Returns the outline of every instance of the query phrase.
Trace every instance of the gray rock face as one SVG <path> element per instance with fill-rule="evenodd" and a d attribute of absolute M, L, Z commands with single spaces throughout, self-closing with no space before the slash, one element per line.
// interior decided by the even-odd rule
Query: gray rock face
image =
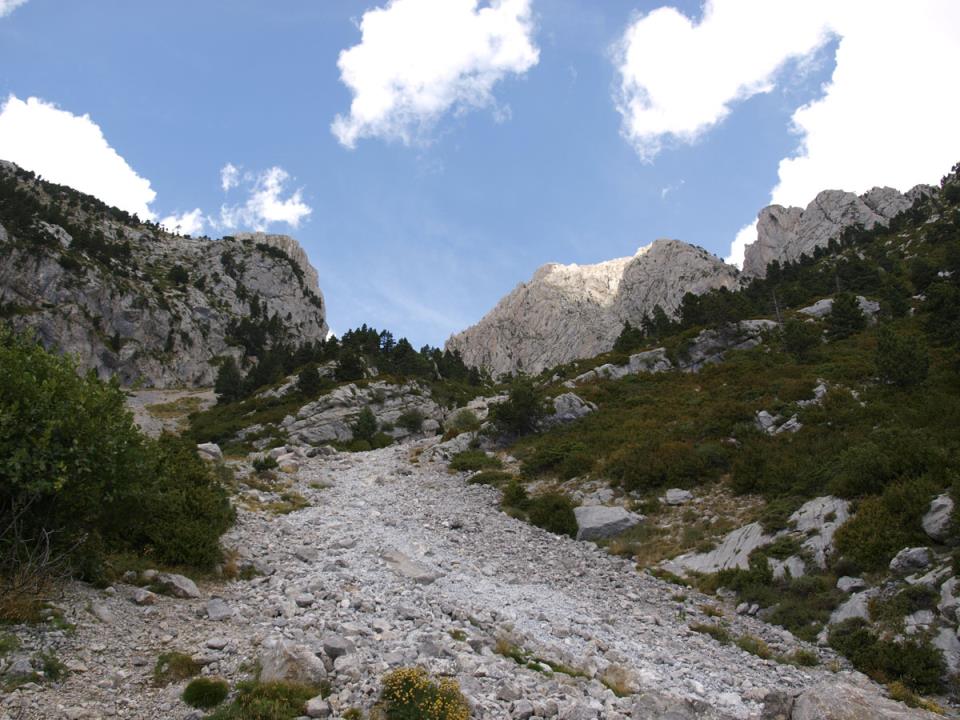
<path fill-rule="evenodd" d="M 577 540 L 595 540 L 614 536 L 638 524 L 643 520 L 642 516 L 632 513 L 621 507 L 595 505 L 593 506 L 581 506 L 574 509 L 579 529 L 577 535 Z"/>
<path fill-rule="evenodd" d="M 702 293 L 719 287 L 734 288 L 737 283 L 738 271 L 701 249 L 676 240 L 657 240 L 633 256 L 585 266 L 552 264 L 541 267 L 529 282 L 521 284 L 503 299 L 476 325 L 450 338 L 445 347 L 459 350 L 467 364 L 485 367 L 496 374 L 522 370 L 531 374 L 574 359 L 591 357 L 610 349 L 627 320 L 637 327 L 657 304 L 668 314 L 675 313 L 685 292 Z"/>
<path fill-rule="evenodd" d="M 200 592 L 196 585 L 191 579 L 179 574 L 167 573 L 159 573 L 153 581 L 156 585 L 164 589 L 164 591 L 176 597 L 183 598 L 200 598 Z"/>
<path fill-rule="evenodd" d="M 298 644 L 279 636 L 273 636 L 263 642 L 259 658 L 261 669 L 260 680 L 264 682 L 287 681 L 315 684 L 325 679 L 327 675 L 323 661 L 305 645 Z"/>
<path fill-rule="evenodd" d="M 440 577 L 439 573 L 423 564 L 412 559 L 405 554 L 397 550 L 390 550 L 383 553 L 383 558 L 389 567 L 400 576 L 408 578 L 421 585 L 431 584 Z"/>
<path fill-rule="evenodd" d="M 873 687 L 859 681 L 854 677 L 849 677 L 846 682 L 824 681 L 810 688 L 799 695 L 794 703 L 791 720 L 934 720 L 942 716 L 929 712 L 910 708 L 906 705 L 884 697 Z"/>
<path fill-rule="evenodd" d="M 943 493 L 932 501 L 928 510 L 922 520 L 922 526 L 927 535 L 938 542 L 943 542 L 948 539 L 951 523 L 951 517 L 954 507 L 954 502 L 949 493 Z"/>
<path fill-rule="evenodd" d="M 174 236 L 145 225 L 126 224 L 108 216 L 77 210 L 76 226 L 91 225 L 113 248 L 129 248 L 129 255 L 104 259 L 77 245 L 64 228 L 48 224 L 40 230 L 50 239 L 44 246 L 6 232 L 0 235 L 0 301 L 21 309 L 12 320 L 16 328 L 34 331 L 44 346 L 77 355 L 82 368 L 95 370 L 102 378 L 117 377 L 122 384 L 161 388 L 213 385 L 218 357 L 241 357 L 245 351 L 231 339 L 231 325 L 243 319 L 263 320 L 276 316 L 282 326 L 281 339 L 298 342 L 321 340 L 327 333 L 324 302 L 313 270 L 296 241 L 286 236 L 255 234 L 215 240 Z M 177 265 L 187 271 L 186 282 L 178 285 L 167 274 Z M 47 201 L 43 187 L 21 178 L 21 186 Z M 14 166 L 0 165 L 0 177 L 16 173 Z M 256 297 L 257 315 L 253 317 L 251 304 Z"/>
<path fill-rule="evenodd" d="M 597 407 L 594 403 L 586 402 L 574 393 L 564 393 L 553 399 L 553 413 L 544 419 L 543 426 L 549 427 L 573 422 L 595 411 Z"/>
<path fill-rule="evenodd" d="M 281 424 L 292 441 L 310 445 L 317 445 L 332 441 L 345 441 L 353 438 L 352 427 L 364 407 L 369 407 L 379 424 L 388 423 L 395 426 L 388 433 L 393 437 L 398 438 L 410 435 L 410 431 L 396 424 L 404 413 L 416 411 L 426 420 L 441 422 L 445 419 L 445 410 L 431 398 L 427 388 L 415 382 L 398 385 L 382 382 L 375 382 L 363 388 L 350 384 L 339 388 L 300 408 L 296 415 L 286 417 Z"/>
<path fill-rule="evenodd" d="M 913 548 L 906 548 L 900 551 L 891 561 L 889 565 L 891 572 L 899 574 L 906 575 L 925 569 L 930 566 L 932 560 L 932 556 L 929 548 L 923 547 L 917 547 Z"/>
<path fill-rule="evenodd" d="M 789 517 L 789 521 L 795 525 L 795 531 L 806 538 L 802 543 L 802 547 L 809 552 L 814 563 L 822 569 L 826 567 L 826 561 L 832 549 L 834 536 L 839 527 L 849 519 L 849 501 L 830 496 L 824 496 L 809 501 Z"/>
<path fill-rule="evenodd" d="M 676 488 L 672 488 L 667 490 L 664 497 L 666 504 L 673 506 L 685 504 L 693 499 L 693 495 L 690 491 Z"/>
<path fill-rule="evenodd" d="M 875 594 L 873 591 L 867 590 L 852 595 L 832 612 L 829 622 L 831 625 L 840 623 L 851 618 L 861 618 L 867 620 L 869 619 L 869 600 Z"/>
<path fill-rule="evenodd" d="M 720 570 L 736 568 L 745 569 L 749 568 L 749 555 L 753 550 L 771 543 L 774 538 L 765 534 L 761 525 L 755 521 L 729 533 L 717 547 L 706 553 L 688 553 L 675 558 L 667 565 L 679 567 L 681 572 L 690 571 L 705 573 L 712 573 Z"/>
<path fill-rule="evenodd" d="M 868 230 L 877 225 L 887 225 L 892 218 L 912 205 L 913 200 L 894 189 L 886 187 L 873 189 L 861 196 L 838 190 L 827 190 L 820 193 L 805 209 L 772 205 L 758 213 L 757 240 L 746 248 L 743 269 L 744 275 L 750 277 L 764 277 L 768 263 L 775 261 L 785 263 L 797 260 L 802 255 L 812 255 L 816 248 L 825 246 L 840 235 L 845 228 L 859 224 Z"/>
<path fill-rule="evenodd" d="M 814 303 L 813 305 L 799 309 L 797 312 L 812 318 L 821 319 L 826 317 L 832 313 L 833 298 L 825 298 Z M 858 305 L 870 323 L 873 322 L 880 309 L 879 302 L 869 300 L 862 296 L 857 296 Z"/>

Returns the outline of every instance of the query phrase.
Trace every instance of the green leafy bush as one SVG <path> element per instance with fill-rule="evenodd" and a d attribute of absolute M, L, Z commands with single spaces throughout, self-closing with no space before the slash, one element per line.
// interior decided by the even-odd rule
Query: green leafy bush
<path fill-rule="evenodd" d="M 376 418 L 374 414 L 370 408 L 365 406 L 360 412 L 355 422 L 351 428 L 354 440 L 362 440 L 371 441 L 377 432 L 378 428 Z"/>
<path fill-rule="evenodd" d="M 421 668 L 401 668 L 385 675 L 379 701 L 372 716 L 377 720 L 469 720 L 470 708 L 456 681 L 450 678 L 432 679 L 428 673 Z"/>
<path fill-rule="evenodd" d="M 297 378 L 297 391 L 306 398 L 312 398 L 318 395 L 324 389 L 324 384 L 317 367 L 307 367 L 300 371 Z"/>
<path fill-rule="evenodd" d="M 529 496 L 524 486 L 514 478 L 507 485 L 504 489 L 501 501 L 501 506 L 505 508 L 513 508 L 521 510 L 525 509 L 529 502 Z"/>
<path fill-rule="evenodd" d="M 461 433 L 475 431 L 480 428 L 480 423 L 475 413 L 471 409 L 463 408 L 456 413 L 447 423 L 447 431 L 452 432 L 456 435 Z"/>
<path fill-rule="evenodd" d="M 49 353 L 32 341 L 0 330 L 0 577 L 5 593 L 20 592 L 10 584 L 37 556 L 38 544 L 50 540 L 51 558 L 69 556 L 74 572 L 89 577 L 98 576 L 104 553 L 128 551 L 151 554 L 158 562 L 210 568 L 220 559 L 219 537 L 234 518 L 225 491 L 190 443 L 167 436 L 155 441 L 141 435 L 125 405 L 123 394 L 116 384 L 102 382 L 94 375 L 79 376 L 73 359 Z"/>
<path fill-rule="evenodd" d="M 425 418 L 420 410 L 412 409 L 401 414 L 397 420 L 397 425 L 407 430 L 412 433 L 416 433 L 421 432 Z"/>
<path fill-rule="evenodd" d="M 835 296 L 830 313 L 826 319 L 826 328 L 828 337 L 833 340 L 844 339 L 864 329 L 867 323 L 866 318 L 858 303 L 857 297 L 848 291 Z"/>
<path fill-rule="evenodd" d="M 813 352 L 822 343 L 822 332 L 818 324 L 814 322 L 806 322 L 792 317 L 784 324 L 782 338 L 784 350 L 792 355 L 800 362 L 809 360 Z"/>
<path fill-rule="evenodd" d="M 476 471 L 486 469 L 498 469 L 502 468 L 502 463 L 497 457 L 487 455 L 483 450 L 466 450 L 453 456 L 449 464 L 450 469 L 458 471 Z"/>
<path fill-rule="evenodd" d="M 534 497 L 530 499 L 526 509 L 529 521 L 533 524 L 555 534 L 576 537 L 579 528 L 574 511 L 574 504 L 569 497 L 560 493 L 545 493 Z"/>
<path fill-rule="evenodd" d="M 848 658 L 855 667 L 880 682 L 899 681 L 916 692 L 935 693 L 941 690 L 945 664 L 941 652 L 926 642 L 909 639 L 901 641 L 880 639 L 862 618 L 852 618 L 833 627 L 829 634 L 829 645 Z"/>
<path fill-rule="evenodd" d="M 215 707 L 225 700 L 229 692 L 229 686 L 225 680 L 218 678 L 196 678 L 187 685 L 182 694 L 182 700 L 192 707 L 200 709 L 207 709 Z"/>
<path fill-rule="evenodd" d="M 276 468 L 280 465 L 274 457 L 267 455 L 264 456 L 257 457 L 252 461 L 252 466 L 255 471 L 259 473 L 263 473 Z"/>
<path fill-rule="evenodd" d="M 878 335 L 878 344 L 876 354 L 876 365 L 882 380 L 904 388 L 914 386 L 924 381 L 929 373 L 930 356 L 926 344 L 920 335 L 899 332 L 892 327 L 884 325 L 880 329 Z"/>
<path fill-rule="evenodd" d="M 237 695 L 232 702 L 208 716 L 206 720 L 292 720 L 302 715 L 306 704 L 312 698 L 320 694 L 322 689 L 309 685 L 284 681 L 270 682 L 244 681 L 236 685 Z"/>
<path fill-rule="evenodd" d="M 527 378 L 519 378 L 511 387 L 506 400 L 490 407 L 489 418 L 499 434 L 507 436 L 519 436 L 536 430 L 539 422 L 546 414 L 543 396 L 535 387 L 532 381 Z"/>
<path fill-rule="evenodd" d="M 512 480 L 514 476 L 507 472 L 496 470 L 487 470 L 476 473 L 466 480 L 470 484 L 482 484 L 486 485 L 499 486 Z"/>

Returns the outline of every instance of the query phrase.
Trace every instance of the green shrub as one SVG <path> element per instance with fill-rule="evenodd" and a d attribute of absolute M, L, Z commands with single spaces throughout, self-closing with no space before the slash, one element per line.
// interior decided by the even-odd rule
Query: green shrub
<path fill-rule="evenodd" d="M 458 471 L 476 471 L 486 469 L 498 469 L 502 468 L 502 463 L 497 457 L 487 455 L 483 450 L 466 450 L 453 456 L 449 464 L 450 469 Z"/>
<path fill-rule="evenodd" d="M 380 699 L 372 717 L 384 720 L 469 720 L 470 708 L 456 681 L 450 678 L 432 679 L 426 671 L 421 668 L 400 668 L 384 677 Z"/>
<path fill-rule="evenodd" d="M 495 470 L 488 470 L 479 472 L 473 475 L 467 480 L 468 484 L 478 484 L 491 485 L 497 487 L 514 479 L 513 475 L 507 472 Z"/>
<path fill-rule="evenodd" d="M 870 629 L 867 622 L 860 618 L 852 618 L 833 627 L 829 634 L 829 645 L 848 658 L 855 667 L 880 682 L 901 682 L 915 692 L 934 693 L 941 691 L 945 665 L 942 654 L 928 643 L 909 639 L 901 641 L 879 639 Z"/>
<path fill-rule="evenodd" d="M 785 351 L 801 362 L 807 361 L 811 356 L 813 352 L 822 343 L 822 332 L 819 325 L 814 322 L 806 322 L 793 317 L 784 324 L 782 339 Z"/>
<path fill-rule="evenodd" d="M 225 700 L 229 692 L 229 686 L 225 680 L 218 678 L 196 678 L 187 685 L 182 694 L 182 700 L 192 707 L 200 709 L 207 709 L 215 707 Z"/>
<path fill-rule="evenodd" d="M 694 623 L 689 626 L 692 631 L 709 635 L 722 644 L 728 644 L 731 640 L 730 632 L 724 627 L 718 624 L 698 623 Z"/>
<path fill-rule="evenodd" d="M 563 479 L 569 479 L 589 473 L 592 469 L 594 464 L 593 455 L 584 443 L 572 440 L 566 439 L 556 443 L 545 443 L 537 447 L 532 454 L 525 458 L 522 464 L 522 473 L 527 476 L 534 476 L 553 471 Z"/>
<path fill-rule="evenodd" d="M 931 499 L 938 490 L 937 485 L 925 478 L 894 483 L 887 487 L 881 496 L 866 498 L 860 502 L 853 517 L 839 528 L 834 539 L 837 551 L 867 571 L 883 570 L 900 549 L 925 542 L 921 521 Z"/>
<path fill-rule="evenodd" d="M 214 390 L 219 404 L 228 404 L 242 399 L 244 395 L 243 386 L 243 377 L 233 357 L 226 357 L 221 363 L 216 376 Z"/>
<path fill-rule="evenodd" d="M 491 407 L 489 413 L 489 419 L 499 434 L 507 436 L 519 436 L 536 430 L 540 420 L 546 415 L 543 396 L 534 386 L 532 381 L 527 378 L 520 378 L 512 385 L 506 400 Z"/>
<path fill-rule="evenodd" d="M 515 479 L 512 479 L 504 489 L 501 501 L 501 506 L 507 508 L 525 509 L 529 502 L 529 497 L 524 486 Z"/>
<path fill-rule="evenodd" d="M 574 504 L 567 496 L 560 493 L 547 493 L 531 498 L 526 508 L 529 521 L 533 524 L 555 534 L 576 537 L 579 528 L 576 519 L 574 511 Z"/>
<path fill-rule="evenodd" d="M 79 376 L 73 359 L 48 353 L 32 341 L 0 331 L 0 587 L 7 599 L 21 591 L 11 579 L 23 576 L 24 565 L 39 556 L 26 538 L 51 538 L 53 556 L 73 549 L 72 562 L 74 572 L 92 579 L 99 574 L 105 552 L 150 552 L 158 562 L 211 568 L 220 558 L 218 539 L 233 518 L 225 490 L 191 444 L 168 436 L 155 441 L 140 435 L 125 404 L 123 393 L 115 383 L 104 383 L 92 374 Z"/>
<path fill-rule="evenodd" d="M 297 391 L 306 398 L 312 398 L 318 395 L 322 390 L 324 386 L 323 380 L 320 375 L 319 370 L 315 367 L 309 367 L 300 371 L 297 380 Z"/>
<path fill-rule="evenodd" d="M 900 332 L 887 325 L 880 327 L 878 335 L 878 344 L 876 354 L 876 363 L 879 374 L 882 380 L 904 388 L 917 385 L 926 379 L 929 370 L 930 358 L 926 344 L 920 335 Z"/>
<path fill-rule="evenodd" d="M 267 455 L 258 457 L 253 460 L 252 465 L 253 469 L 258 473 L 263 473 L 280 467 L 278 462 L 274 457 Z"/>
<path fill-rule="evenodd" d="M 700 482 L 706 469 L 705 459 L 697 450 L 692 442 L 684 441 L 666 441 L 656 444 L 630 445 L 612 455 L 606 466 L 605 471 L 608 476 L 618 481 L 628 491 L 645 491 L 668 487 L 686 487 Z"/>
<path fill-rule="evenodd" d="M 826 318 L 826 329 L 828 337 L 833 340 L 844 339 L 864 329 L 867 323 L 866 318 L 858 303 L 856 296 L 848 292 L 836 294 L 830 313 Z"/>
<path fill-rule="evenodd" d="M 378 430 L 376 418 L 371 409 L 366 405 L 360 412 L 357 419 L 352 427 L 353 439 L 371 441 Z"/>
<path fill-rule="evenodd" d="M 459 434 L 466 432 L 477 431 L 480 427 L 480 423 L 476 415 L 472 410 L 464 408 L 458 411 L 447 423 L 447 430 Z"/>
<path fill-rule="evenodd" d="M 921 584 L 908 586 L 894 595 L 886 598 L 880 597 L 873 598 L 869 604 L 870 616 L 873 621 L 898 626 L 902 623 L 904 617 L 920 610 L 935 610 L 940 597 L 939 592 L 934 588 Z"/>
<path fill-rule="evenodd" d="M 229 705 L 225 706 L 208 716 L 206 720 L 292 720 L 302 715 L 306 704 L 310 699 L 322 693 L 320 688 L 304 684 L 281 681 L 270 682 L 245 681 L 237 684 L 237 696 Z"/>
<path fill-rule="evenodd" d="M 411 409 L 401 414 L 397 420 L 396 424 L 412 433 L 418 433 L 423 429 L 424 416 L 419 410 Z"/>
<path fill-rule="evenodd" d="M 153 671 L 153 680 L 155 685 L 164 686 L 194 677 L 200 673 L 201 666 L 188 655 L 178 652 L 168 652 L 161 654 L 158 658 Z"/>
<path fill-rule="evenodd" d="M 735 643 L 740 649 L 764 659 L 771 657 L 771 651 L 768 645 L 763 639 L 750 635 L 744 635 L 736 639 Z"/>

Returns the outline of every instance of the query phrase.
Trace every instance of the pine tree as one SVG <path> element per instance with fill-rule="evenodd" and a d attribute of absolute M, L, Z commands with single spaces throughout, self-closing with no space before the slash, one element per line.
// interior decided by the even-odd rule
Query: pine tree
<path fill-rule="evenodd" d="M 225 404 L 239 400 L 242 396 L 243 377 L 235 361 L 232 357 L 227 357 L 221 364 L 216 378 L 214 389 L 219 403 Z"/>

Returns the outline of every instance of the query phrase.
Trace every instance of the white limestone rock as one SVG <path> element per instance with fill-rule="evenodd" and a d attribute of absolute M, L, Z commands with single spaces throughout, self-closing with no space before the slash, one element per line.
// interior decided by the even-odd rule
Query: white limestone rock
<path fill-rule="evenodd" d="M 848 501 L 831 496 L 817 497 L 807 502 L 791 515 L 788 521 L 797 533 L 805 537 L 801 546 L 809 552 L 814 563 L 822 569 L 826 568 L 827 560 L 833 548 L 833 541 L 836 531 L 850 518 Z"/>
<path fill-rule="evenodd" d="M 943 542 L 947 540 L 950 532 L 954 502 L 949 493 L 944 493 L 931 501 L 929 508 L 922 520 L 922 526 L 927 535 L 937 542 Z"/>
<path fill-rule="evenodd" d="M 852 618 L 861 618 L 869 621 L 869 601 L 876 594 L 876 590 L 867 590 L 852 595 L 832 612 L 829 621 L 829 625 L 835 625 Z"/>
<path fill-rule="evenodd" d="M 271 636 L 262 644 L 259 659 L 261 667 L 260 680 L 264 682 L 287 681 L 316 684 L 326 679 L 327 674 L 323 661 L 308 647 L 286 639 L 280 636 Z"/>
<path fill-rule="evenodd" d="M 877 225 L 886 226 L 891 218 L 910 207 L 913 201 L 892 188 L 875 188 L 861 196 L 838 190 L 824 190 L 805 209 L 770 205 L 759 212 L 757 225 L 757 240 L 746 247 L 743 268 L 744 275 L 750 277 L 764 277 L 768 264 L 775 260 L 784 263 L 795 261 L 802 255 L 812 255 L 815 249 L 826 246 L 830 240 L 837 238 L 845 228 L 858 224 L 869 230 Z"/>
<path fill-rule="evenodd" d="M 823 680 L 805 690 L 795 699 L 790 720 L 936 720 L 943 717 L 924 710 L 910 708 L 906 705 L 883 696 L 876 685 L 869 683 L 864 676 L 857 676 L 850 673 L 842 673 L 834 678 Z"/>
<path fill-rule="evenodd" d="M 523 371 L 531 374 L 576 359 L 592 357 L 611 348 L 627 320 L 636 327 L 658 304 L 668 315 L 676 312 L 685 292 L 701 293 L 720 287 L 732 289 L 737 285 L 738 271 L 702 249 L 676 240 L 658 240 L 631 256 L 592 265 L 546 265 L 537 270 L 529 282 L 520 284 L 475 325 L 449 339 L 445 347 L 459 350 L 467 364 L 485 367 L 495 374 Z"/>
<path fill-rule="evenodd" d="M 891 561 L 889 565 L 890 571 L 897 574 L 904 575 L 911 574 L 929 567 L 932 561 L 932 555 L 929 548 L 923 547 L 917 547 L 913 548 L 905 548 L 898 553 Z"/>
<path fill-rule="evenodd" d="M 675 506 L 684 504 L 693 500 L 693 493 L 688 490 L 672 488 L 667 490 L 664 496 L 664 502 L 669 505 Z"/>
<path fill-rule="evenodd" d="M 577 540 L 595 540 L 614 536 L 629 529 L 643 521 L 643 516 L 628 511 L 622 507 L 614 506 L 591 505 L 589 506 L 580 506 L 574 509 L 578 527 Z"/>
<path fill-rule="evenodd" d="M 706 553 L 690 553 L 679 556 L 670 561 L 668 566 L 676 566 L 683 572 L 690 571 L 702 573 L 711 573 L 726 569 L 738 568 L 746 570 L 749 566 L 749 555 L 756 549 L 772 543 L 775 538 L 764 533 L 761 523 L 753 522 L 727 534 L 718 546 Z"/>

